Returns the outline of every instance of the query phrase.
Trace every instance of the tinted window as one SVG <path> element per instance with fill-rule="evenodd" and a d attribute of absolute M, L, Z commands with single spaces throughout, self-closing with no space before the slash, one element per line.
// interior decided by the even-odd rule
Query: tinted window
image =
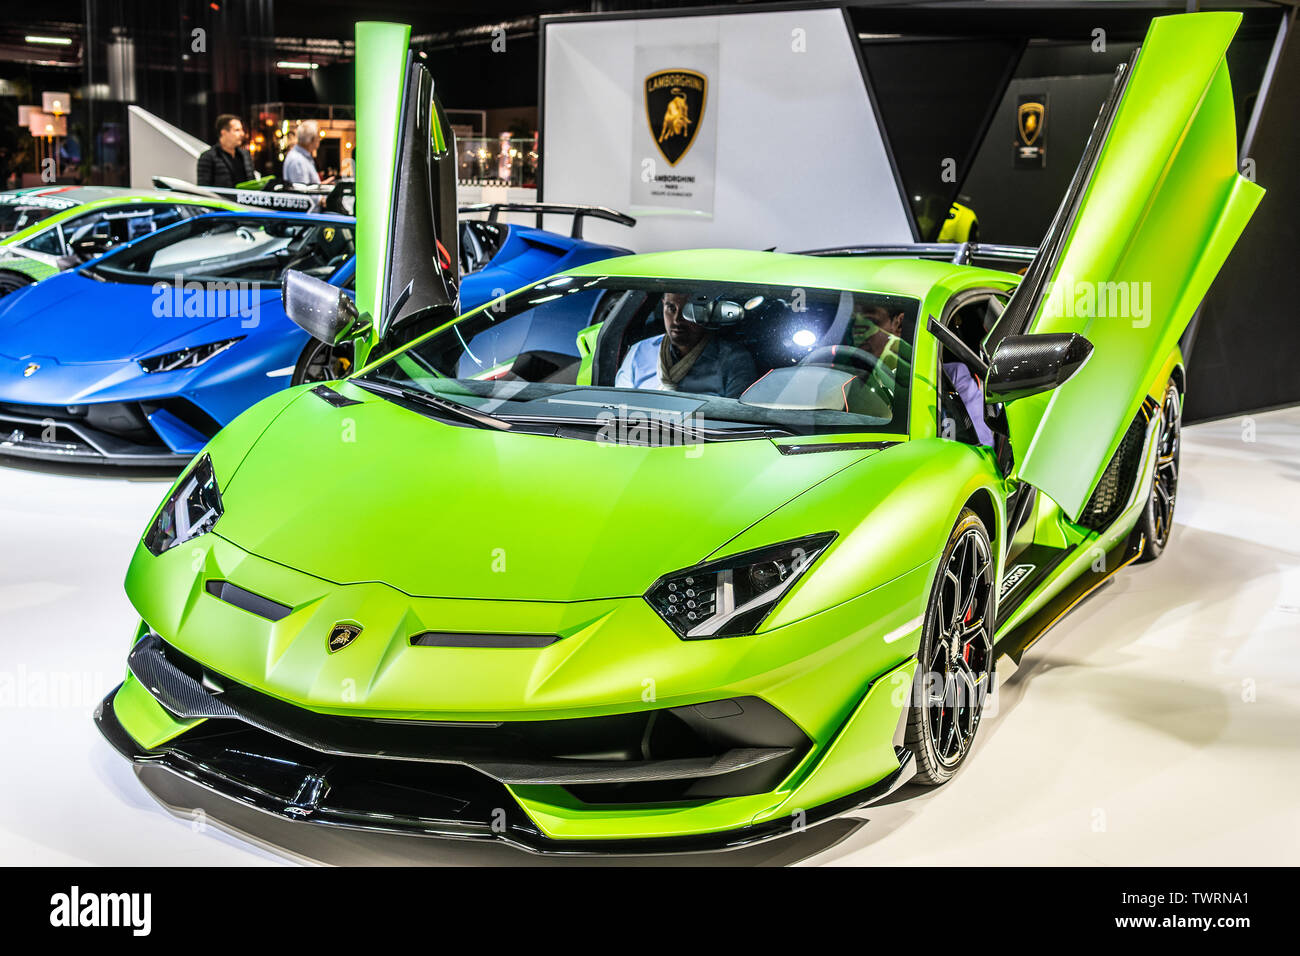
<path fill-rule="evenodd" d="M 187 279 L 235 280 L 277 283 L 289 268 L 327 279 L 354 254 L 353 228 L 331 222 L 270 218 L 235 218 L 203 216 L 188 220 L 184 225 L 146 239 L 101 262 L 96 268 L 98 273 L 111 277 L 173 280 L 178 274 Z"/>

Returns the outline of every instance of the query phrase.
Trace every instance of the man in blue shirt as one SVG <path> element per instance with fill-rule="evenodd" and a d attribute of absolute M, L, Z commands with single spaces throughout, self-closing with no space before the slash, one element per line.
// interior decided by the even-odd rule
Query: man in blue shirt
<path fill-rule="evenodd" d="M 665 333 L 634 343 L 616 372 L 615 387 L 669 390 L 737 398 L 757 378 L 757 370 L 752 356 L 742 345 L 721 338 L 683 316 L 683 309 L 689 298 L 686 293 L 664 293 L 662 300 Z"/>
<path fill-rule="evenodd" d="M 309 184 L 329 183 L 333 181 L 333 175 L 322 180 L 316 167 L 314 158 L 320 143 L 320 137 L 318 127 L 315 121 L 307 120 L 298 125 L 296 133 L 296 143 L 285 156 L 282 177 L 286 182 Z M 318 209 L 323 209 L 325 205 L 325 197 L 321 197 L 317 204 Z"/>

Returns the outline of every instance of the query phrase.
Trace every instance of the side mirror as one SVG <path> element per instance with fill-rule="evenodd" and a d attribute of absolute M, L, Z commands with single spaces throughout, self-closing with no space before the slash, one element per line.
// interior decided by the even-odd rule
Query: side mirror
<path fill-rule="evenodd" d="M 1005 336 L 998 344 L 990 361 L 984 391 L 986 404 L 1006 403 L 1056 388 L 1072 377 L 1086 362 L 1093 352 L 1093 345 L 1077 332 Z"/>
<path fill-rule="evenodd" d="M 332 346 L 359 337 L 369 329 L 369 324 L 362 321 L 355 304 L 343 289 L 296 270 L 287 270 L 283 280 L 282 300 L 286 313 L 291 320 L 317 340 Z"/>

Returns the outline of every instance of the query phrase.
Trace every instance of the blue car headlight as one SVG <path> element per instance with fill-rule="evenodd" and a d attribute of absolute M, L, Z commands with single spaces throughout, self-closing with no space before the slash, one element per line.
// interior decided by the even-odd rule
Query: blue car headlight
<path fill-rule="evenodd" d="M 144 536 L 145 547 L 156 556 L 177 545 L 211 531 L 223 512 L 221 497 L 210 458 L 205 454 L 200 457 L 171 493 Z"/>
<path fill-rule="evenodd" d="M 752 634 L 781 599 L 835 538 L 835 532 L 825 532 L 746 552 L 665 575 L 646 592 L 644 598 L 680 638 L 689 640 L 728 637 Z"/>
<path fill-rule="evenodd" d="M 243 335 L 225 340 L 196 346 L 138 360 L 138 364 L 145 373 L 154 373 L 195 368 L 228 349 L 243 339 Z"/>

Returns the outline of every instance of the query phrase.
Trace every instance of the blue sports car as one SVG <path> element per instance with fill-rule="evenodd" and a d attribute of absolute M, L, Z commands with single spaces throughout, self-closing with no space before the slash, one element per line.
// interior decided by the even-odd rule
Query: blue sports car
<path fill-rule="evenodd" d="M 77 268 L 29 286 L 0 300 L 0 454 L 42 459 L 153 466 L 177 464 L 197 452 L 218 429 L 261 398 L 288 385 L 334 378 L 350 369 L 350 353 L 317 343 L 284 315 L 280 283 L 287 269 L 296 269 L 350 290 L 355 272 L 354 219 L 342 216 L 250 212 L 205 214 L 147 236 Z M 487 212 L 488 219 L 462 219 L 441 254 L 460 261 L 460 308 L 467 310 L 551 274 L 630 251 L 581 239 L 583 217 L 592 216 L 631 225 L 630 217 L 598 207 L 535 205 L 522 207 L 537 214 L 538 229 L 498 222 L 498 213 L 521 206 L 468 206 L 463 212 Z M 591 317 L 577 315 L 538 331 L 541 348 L 577 356 L 576 334 Z M 571 236 L 540 229 L 543 212 L 572 216 Z"/>

